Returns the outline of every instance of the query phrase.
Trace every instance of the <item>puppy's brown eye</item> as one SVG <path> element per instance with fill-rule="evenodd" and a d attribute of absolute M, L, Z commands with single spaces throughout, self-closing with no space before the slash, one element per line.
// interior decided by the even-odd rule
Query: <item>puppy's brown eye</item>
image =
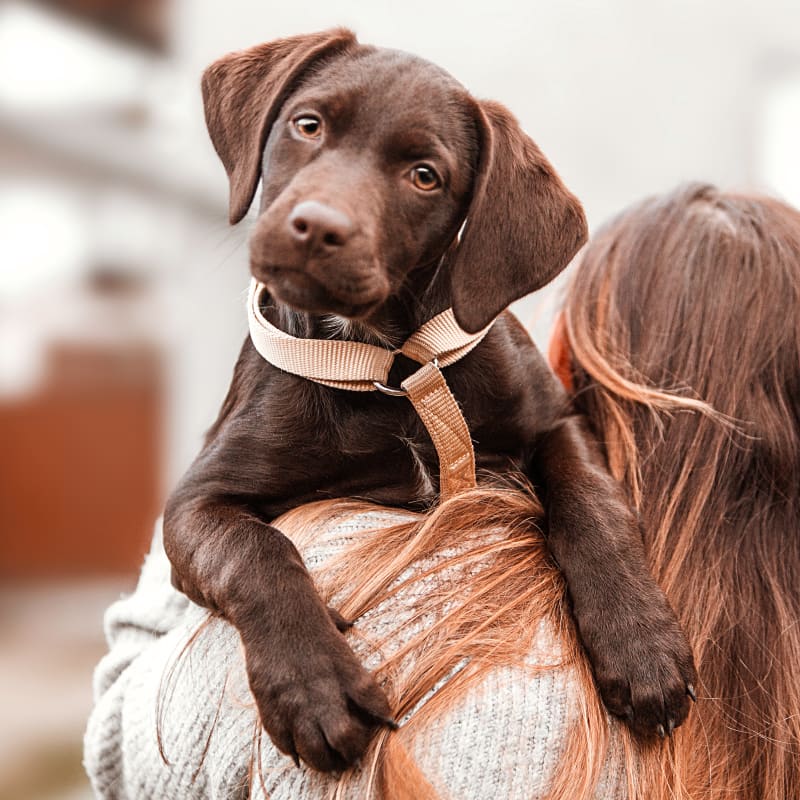
<path fill-rule="evenodd" d="M 426 165 L 418 165 L 411 170 L 411 179 L 413 184 L 419 189 L 425 191 L 430 191 L 437 188 L 441 185 L 441 181 L 437 173 L 430 167 Z"/>
<path fill-rule="evenodd" d="M 321 121 L 318 117 L 311 115 L 304 115 L 293 119 L 294 128 L 305 138 L 312 139 L 317 139 L 321 135 L 322 127 Z"/>

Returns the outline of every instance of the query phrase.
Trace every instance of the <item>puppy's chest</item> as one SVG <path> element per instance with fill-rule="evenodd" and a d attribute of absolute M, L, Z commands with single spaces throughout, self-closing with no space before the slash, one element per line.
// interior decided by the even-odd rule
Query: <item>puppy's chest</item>
<path fill-rule="evenodd" d="M 391 398 L 370 393 L 347 411 L 340 408 L 335 416 L 335 434 L 330 441 L 349 493 L 392 504 L 413 504 L 432 500 L 439 491 L 439 459 L 430 435 L 411 403 L 404 397 Z M 469 402 L 464 410 L 472 433 L 480 436 L 475 442 L 476 465 L 480 469 L 504 470 L 518 465 L 523 432 L 514 430 L 512 417 L 501 413 L 487 425 L 486 408 L 481 407 L 477 415 Z"/>
<path fill-rule="evenodd" d="M 361 491 L 377 499 L 375 495 L 386 491 L 392 494 L 400 493 L 410 501 L 431 497 L 436 493 L 438 486 L 436 450 L 421 421 L 408 400 L 402 397 L 392 398 L 370 393 L 349 414 L 340 410 L 336 424 L 336 434 L 329 444 L 338 457 L 342 470 L 362 485 Z"/>

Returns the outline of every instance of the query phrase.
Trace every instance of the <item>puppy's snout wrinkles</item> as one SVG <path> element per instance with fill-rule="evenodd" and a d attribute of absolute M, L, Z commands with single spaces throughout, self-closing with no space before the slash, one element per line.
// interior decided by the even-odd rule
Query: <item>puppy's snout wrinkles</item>
<path fill-rule="evenodd" d="M 289 233 L 295 241 L 309 248 L 312 253 L 332 252 L 346 244 L 353 234 L 354 226 L 350 218 L 342 212 L 326 204 L 316 201 L 305 201 L 296 205 L 288 217 L 288 225 Z"/>

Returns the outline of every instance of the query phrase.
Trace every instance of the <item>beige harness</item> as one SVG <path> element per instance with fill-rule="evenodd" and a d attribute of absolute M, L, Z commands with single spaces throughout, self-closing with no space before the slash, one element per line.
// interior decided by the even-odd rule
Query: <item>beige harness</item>
<path fill-rule="evenodd" d="M 253 345 L 265 360 L 282 370 L 331 387 L 355 391 L 378 391 L 410 400 L 431 436 L 440 461 L 440 496 L 444 498 L 476 485 L 474 452 L 468 427 L 440 369 L 456 362 L 472 350 L 485 336 L 493 323 L 475 334 L 466 333 L 456 322 L 452 309 L 447 309 L 427 322 L 407 339 L 399 349 L 391 350 L 365 343 L 337 340 L 304 339 L 291 336 L 271 324 L 260 311 L 260 299 L 267 287 L 253 280 L 250 287 L 248 302 L 249 331 Z M 402 381 L 400 388 L 386 386 L 391 367 L 397 354 L 402 354 L 424 366 Z"/>

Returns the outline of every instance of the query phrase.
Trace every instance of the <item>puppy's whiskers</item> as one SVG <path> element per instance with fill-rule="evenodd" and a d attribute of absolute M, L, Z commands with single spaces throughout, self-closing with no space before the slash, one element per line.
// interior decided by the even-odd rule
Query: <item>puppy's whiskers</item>
<path fill-rule="evenodd" d="M 393 330 L 387 325 L 387 329 L 381 330 L 356 320 L 352 320 L 333 314 L 320 317 L 320 332 L 324 338 L 364 342 L 393 349 L 402 341 L 402 332 Z"/>

